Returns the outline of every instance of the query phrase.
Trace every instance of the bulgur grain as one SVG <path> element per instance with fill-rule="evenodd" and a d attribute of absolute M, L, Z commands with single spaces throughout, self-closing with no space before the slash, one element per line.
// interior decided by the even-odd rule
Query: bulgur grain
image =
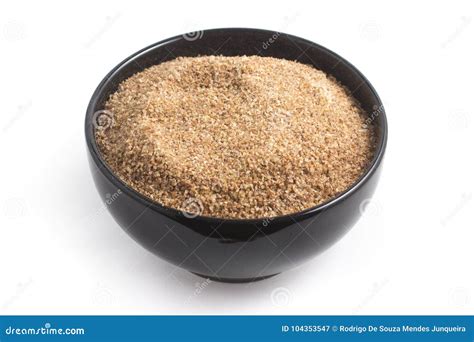
<path fill-rule="evenodd" d="M 360 177 L 373 157 L 375 142 L 374 127 L 365 123 L 366 115 L 357 102 L 335 79 L 310 66 L 282 59 L 253 56 L 230 57 L 217 56 L 183 57 L 156 65 L 134 75 L 121 83 L 117 91 L 107 101 L 104 109 L 113 114 L 112 125 L 95 133 L 101 155 L 116 175 L 132 188 L 163 205 L 183 210 L 183 205 L 191 198 L 199 201 L 203 215 L 226 218 L 261 218 L 294 213 L 325 202 L 347 189 Z"/>

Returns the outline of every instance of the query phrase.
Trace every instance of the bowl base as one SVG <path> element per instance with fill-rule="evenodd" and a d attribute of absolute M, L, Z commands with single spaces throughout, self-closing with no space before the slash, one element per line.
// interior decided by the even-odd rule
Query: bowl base
<path fill-rule="evenodd" d="M 271 275 L 264 276 L 252 278 L 229 278 L 213 277 L 193 272 L 190 272 L 200 277 L 213 281 L 227 283 L 246 283 L 255 282 L 263 280 L 270 278 L 279 274 L 280 273 L 278 273 Z"/>

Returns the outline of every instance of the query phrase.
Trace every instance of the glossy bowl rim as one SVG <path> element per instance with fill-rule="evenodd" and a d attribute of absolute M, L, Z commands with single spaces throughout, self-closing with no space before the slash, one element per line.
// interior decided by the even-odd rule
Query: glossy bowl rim
<path fill-rule="evenodd" d="M 188 219 L 196 222 L 200 221 L 219 225 L 223 223 L 253 225 L 258 226 L 263 220 L 276 221 L 299 221 L 322 212 L 342 202 L 356 192 L 370 179 L 381 164 L 386 149 L 388 134 L 388 127 L 385 109 L 377 92 L 365 76 L 352 64 L 337 54 L 321 45 L 297 36 L 279 32 L 280 34 L 312 46 L 334 57 L 347 66 L 349 70 L 359 76 L 372 93 L 378 102 L 380 111 L 377 115 L 380 128 L 380 134 L 374 156 L 368 168 L 352 185 L 338 195 L 325 202 L 298 212 L 278 216 L 253 218 L 227 218 L 199 215 Z M 119 63 L 104 77 L 95 90 L 88 104 L 85 121 L 85 128 L 86 144 L 98 170 L 116 187 L 144 205 L 164 215 L 179 218 L 184 218 L 183 211 L 174 208 L 165 206 L 147 197 L 129 186 L 114 173 L 103 159 L 97 147 L 92 120 L 95 110 L 96 103 L 106 84 L 112 80 L 119 70 L 125 67 L 143 54 L 158 47 L 167 45 L 183 38 L 185 34 L 175 36 L 165 39 L 150 45 L 134 53 Z M 221 28 L 201 30 L 202 34 L 218 31 L 227 31 L 234 34 L 244 31 L 262 32 L 271 35 L 277 32 L 269 30 L 237 27 L 239 28 Z M 193 41 L 194 45 L 200 41 Z"/>

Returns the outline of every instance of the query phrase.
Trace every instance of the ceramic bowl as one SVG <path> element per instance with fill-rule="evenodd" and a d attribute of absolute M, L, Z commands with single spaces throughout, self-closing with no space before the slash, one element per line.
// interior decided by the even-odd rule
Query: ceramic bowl
<path fill-rule="evenodd" d="M 116 222 L 138 243 L 156 255 L 178 267 L 210 279 L 229 282 L 244 282 L 261 280 L 293 268 L 314 257 L 332 245 L 346 233 L 359 218 L 365 205 L 370 199 L 378 181 L 387 140 L 387 124 L 384 108 L 375 90 L 366 78 L 352 64 L 333 52 L 313 42 L 291 35 L 266 30 L 242 28 L 231 28 L 200 31 L 177 36 L 161 41 L 133 54 L 111 70 L 95 90 L 87 109 L 85 130 L 91 170 L 95 184 L 102 198 L 107 198 L 107 207 Z M 180 56 L 195 56 L 199 55 L 222 55 L 226 56 L 259 55 L 294 60 L 311 65 L 332 75 L 349 89 L 368 114 L 368 120 L 376 125 L 378 139 L 376 153 L 368 169 L 355 184 L 336 197 L 325 203 L 294 214 L 271 218 L 251 219 L 224 219 L 184 214 L 180 211 L 157 204 L 124 184 L 105 163 L 98 150 L 94 136 L 95 129 L 103 129 L 104 120 L 97 124 L 98 115 L 109 115 L 103 111 L 105 102 L 123 80 L 146 68 Z"/>

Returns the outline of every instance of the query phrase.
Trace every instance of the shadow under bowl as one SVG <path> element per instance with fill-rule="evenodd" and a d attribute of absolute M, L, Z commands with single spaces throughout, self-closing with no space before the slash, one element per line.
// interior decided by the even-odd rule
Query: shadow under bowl
<path fill-rule="evenodd" d="M 156 255 L 176 266 L 210 279 L 231 282 L 246 282 L 264 279 L 294 267 L 313 257 L 331 246 L 347 232 L 359 218 L 364 204 L 370 199 L 378 181 L 387 139 L 387 124 L 384 108 L 375 90 L 364 76 L 349 62 L 322 46 L 301 38 L 282 33 L 257 29 L 230 28 L 201 31 L 170 38 L 152 45 L 130 56 L 113 69 L 102 81 L 94 92 L 87 109 L 85 129 L 90 166 L 96 187 L 107 203 L 107 208 L 121 227 L 140 244 Z M 333 76 L 349 90 L 368 114 L 368 121 L 375 123 L 378 140 L 375 155 L 367 170 L 356 183 L 340 195 L 321 205 L 290 215 L 264 219 L 224 219 L 200 216 L 189 217 L 180 211 L 162 206 L 127 186 L 114 174 L 101 157 L 95 139 L 97 114 L 103 111 L 105 102 L 123 80 L 148 67 L 182 56 L 195 56 L 200 55 L 222 55 L 226 56 L 259 55 L 294 60 L 311 65 Z"/>

